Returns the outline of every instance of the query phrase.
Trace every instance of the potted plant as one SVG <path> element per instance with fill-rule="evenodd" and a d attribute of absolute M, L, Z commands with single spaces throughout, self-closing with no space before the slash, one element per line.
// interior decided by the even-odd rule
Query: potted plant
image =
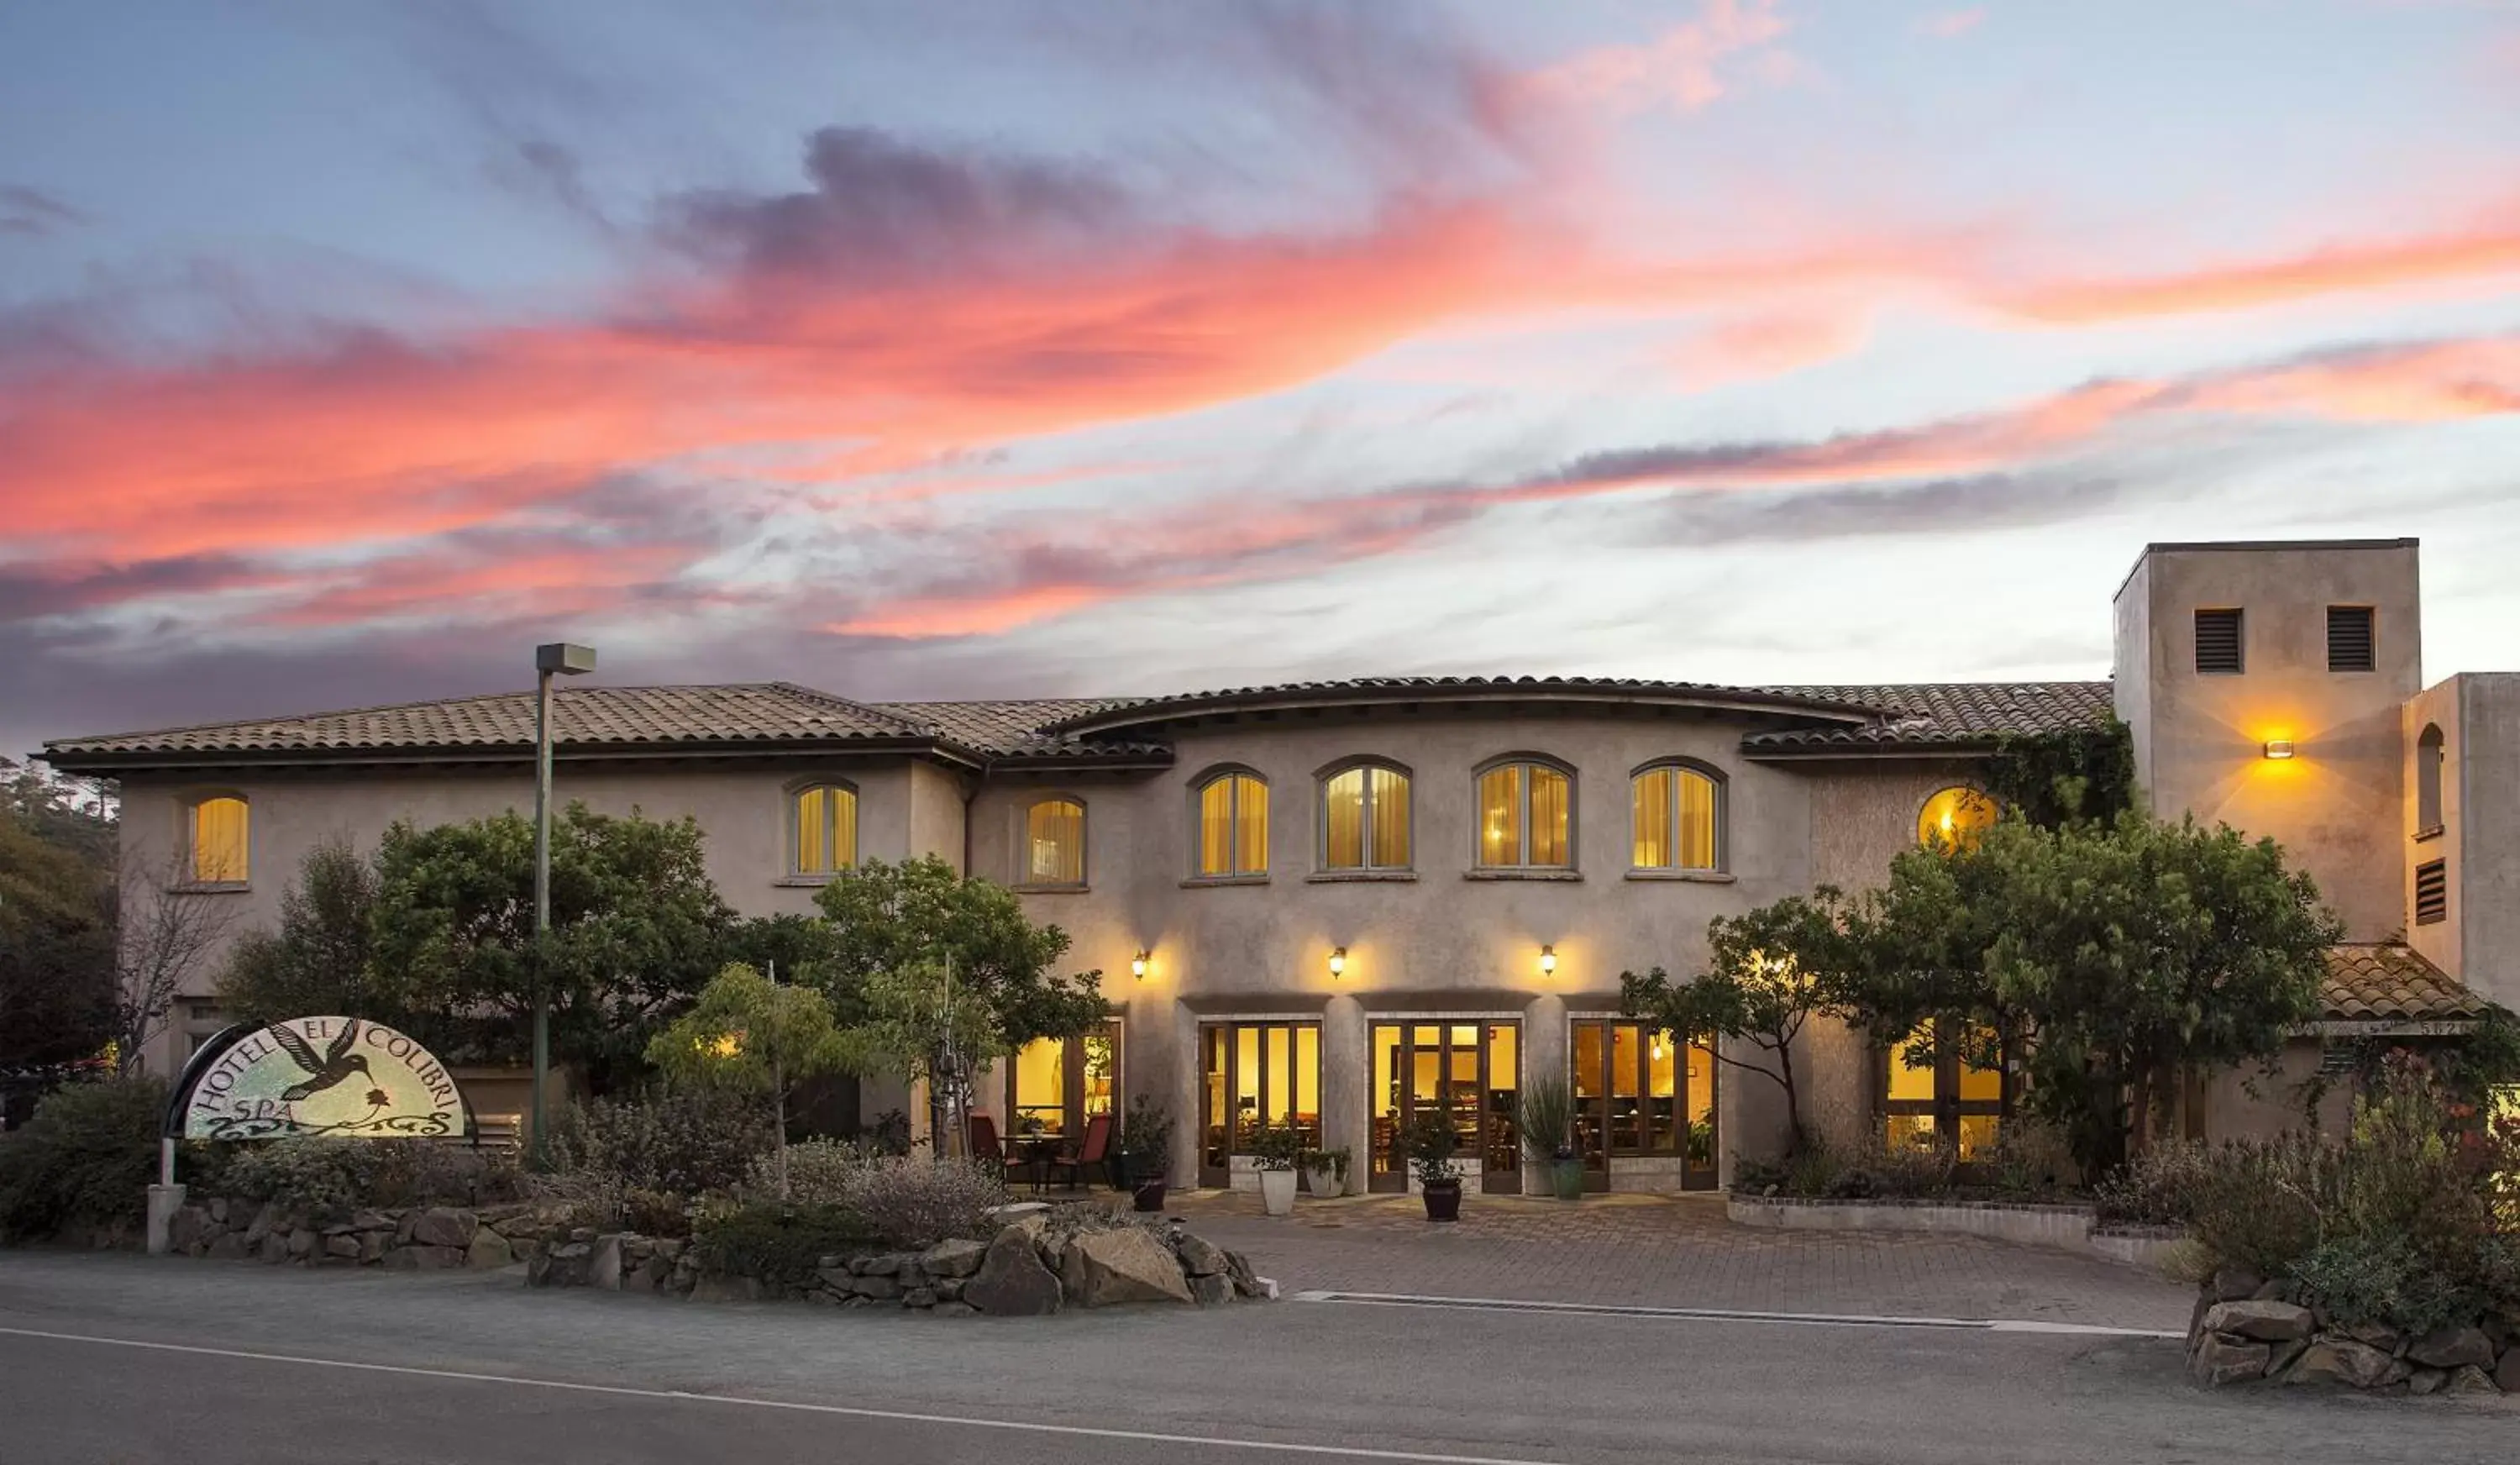
<path fill-rule="evenodd" d="M 1428 1221 L 1448 1222 L 1459 1220 L 1462 1188 L 1459 1176 L 1451 1169 L 1451 1158 L 1458 1145 L 1458 1137 L 1450 1122 L 1440 1113 L 1420 1114 L 1409 1134 L 1408 1147 L 1411 1169 L 1419 1186 Z"/>
<path fill-rule="evenodd" d="M 1159 1212 L 1164 1209 L 1173 1129 L 1172 1116 L 1146 1093 L 1137 1094 L 1121 1126 L 1121 1169 L 1134 1192 L 1134 1210 L 1146 1213 Z"/>
<path fill-rule="evenodd" d="M 1302 1132 L 1290 1125 L 1264 1126 L 1253 1142 L 1252 1152 L 1265 1211 L 1269 1216 L 1285 1216 L 1292 1210 L 1297 1180 L 1296 1170 L 1306 1148 Z"/>
<path fill-rule="evenodd" d="M 1552 1190 L 1559 1200 L 1579 1200 L 1583 1192 L 1584 1165 L 1575 1141 L 1573 1101 L 1565 1079 L 1551 1077 L 1530 1084 L 1522 1095 L 1518 1120 L 1527 1156 L 1547 1160 Z"/>
<path fill-rule="evenodd" d="M 1302 1153 L 1301 1164 L 1312 1193 L 1317 1197 L 1336 1196 L 1344 1193 L 1351 1161 L 1351 1152 L 1346 1146 L 1328 1149 L 1307 1149 Z"/>

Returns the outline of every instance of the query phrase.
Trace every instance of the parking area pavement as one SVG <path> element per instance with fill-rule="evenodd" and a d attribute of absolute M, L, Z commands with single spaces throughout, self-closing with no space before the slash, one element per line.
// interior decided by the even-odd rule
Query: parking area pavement
<path fill-rule="evenodd" d="M 1167 1210 L 1218 1244 L 1245 1252 L 1259 1270 L 1287 1288 L 1658 1307 L 2011 1319 L 2161 1330 L 2183 1330 L 2193 1303 L 2193 1289 L 2134 1266 L 2019 1245 L 1948 1235 L 1776 1230 L 1731 1223 L 1720 1196 L 1589 1195 L 1579 1202 L 1471 1193 L 1457 1224 L 1429 1224 L 1418 1198 L 1402 1194 L 1299 1200 L 1291 1217 L 1267 1218 L 1255 1193 L 1214 1190 L 1175 1196 Z"/>

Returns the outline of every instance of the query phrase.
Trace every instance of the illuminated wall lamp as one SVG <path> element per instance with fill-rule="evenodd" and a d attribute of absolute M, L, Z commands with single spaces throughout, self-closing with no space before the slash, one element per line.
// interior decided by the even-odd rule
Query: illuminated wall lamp
<path fill-rule="evenodd" d="M 1150 954 L 1148 949 L 1141 949 L 1134 955 L 1130 963 L 1131 972 L 1135 979 L 1142 980 L 1146 977 Z"/>
<path fill-rule="evenodd" d="M 1333 979 L 1340 977 L 1344 971 L 1347 954 L 1343 945 L 1332 949 L 1328 959 L 1328 970 Z"/>
<path fill-rule="evenodd" d="M 1557 965 L 1557 960 L 1552 944 L 1544 944 L 1541 949 L 1539 960 L 1539 969 L 1544 977 L 1553 975 Z"/>
<path fill-rule="evenodd" d="M 2272 760 L 2287 760 L 2296 757 L 2296 745 L 2292 739 L 2270 739 L 2263 745 L 2263 757 Z"/>

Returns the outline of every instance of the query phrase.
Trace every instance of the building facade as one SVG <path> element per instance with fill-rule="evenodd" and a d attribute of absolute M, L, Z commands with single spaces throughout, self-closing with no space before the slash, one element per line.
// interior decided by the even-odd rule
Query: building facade
<path fill-rule="evenodd" d="M 1570 1078 L 1594 1184 L 1657 1190 L 1719 1186 L 1735 1158 L 1779 1148 L 1785 1120 L 1775 1085 L 1719 1062 L 1704 1045 L 1617 1016 L 1621 972 L 1700 967 L 1708 922 L 1821 884 L 1874 884 L 1897 851 L 1992 816 L 1975 780 L 1998 736 L 2127 721 L 2152 806 L 2276 836 L 2317 876 L 2356 944 L 2337 953 L 2325 1020 L 2372 1031 L 2471 1020 L 2484 999 L 2520 999 L 2520 677 L 2469 675 L 2422 688 L 2414 542 L 2149 546 L 2117 596 L 2114 677 L 2100 682 L 1759 688 L 1595 679 L 1373 678 L 1140 698 L 864 704 L 796 686 L 564 688 L 557 693 L 559 794 L 604 812 L 698 820 L 721 894 L 745 914 L 811 910 L 815 889 L 861 860 L 931 856 L 1016 889 L 1031 916 L 1067 930 L 1076 966 L 1100 968 L 1113 1019 L 1102 1035 L 1006 1056 L 980 1086 L 1000 1125 L 1069 1129 L 1143 1092 L 1179 1118 L 1173 1175 L 1207 1185 L 1243 1182 L 1258 1127 L 1286 1122 L 1354 1156 L 1352 1188 L 1403 1188 L 1392 1140 L 1421 1112 L 1452 1116 L 1473 1185 L 1524 1187 L 1514 1116 L 1522 1087 L 1545 1074 Z M 432 822 L 531 808 L 532 696 L 508 695 L 53 742 L 45 756 L 63 770 L 122 779 L 124 839 L 142 868 L 170 868 L 202 899 L 236 902 L 238 930 L 270 923 L 304 853 L 330 837 L 369 848 L 393 820 Z M 1869 1036 L 1816 1023 L 1801 1060 L 1812 1120 L 1836 1136 L 1943 1130 L 1973 1150 L 2001 1124 L 2002 1074 L 1907 1070 Z M 2191 1121 L 2210 1131 L 2280 1124 L 2280 1107 L 2214 1079 Z M 206 969 L 180 1005 L 158 1063 L 220 1024 Z"/>

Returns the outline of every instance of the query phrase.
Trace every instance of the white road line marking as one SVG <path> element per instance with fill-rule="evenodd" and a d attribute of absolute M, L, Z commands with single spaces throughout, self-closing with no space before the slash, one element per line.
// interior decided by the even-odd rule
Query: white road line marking
<path fill-rule="evenodd" d="M 1339 1303 L 1367 1306 L 1430 1308 L 1467 1310 L 1553 1312 L 1574 1315 L 1602 1315 L 1689 1320 L 1763 1322 L 1814 1326 L 1896 1327 L 2057 1335 L 2179 1339 L 2182 1334 L 2166 1331 L 2025 1319 L 1981 1319 L 1897 1315 L 1803 1313 L 1762 1310 L 1365 1293 L 1316 1289 L 1291 1293 L 1290 1300 L 1302 1303 Z"/>
<path fill-rule="evenodd" d="M 405 1365 L 397 1365 L 0 1326 L 1 1335 L 307 1366 L 573 1392 L 991 1430 L 1384 1461 L 1412 1462 L 1416 1465 L 1560 1465 L 1534 1457 L 1479 1456 L 1217 1437 L 962 1416 L 609 1385 Z"/>

